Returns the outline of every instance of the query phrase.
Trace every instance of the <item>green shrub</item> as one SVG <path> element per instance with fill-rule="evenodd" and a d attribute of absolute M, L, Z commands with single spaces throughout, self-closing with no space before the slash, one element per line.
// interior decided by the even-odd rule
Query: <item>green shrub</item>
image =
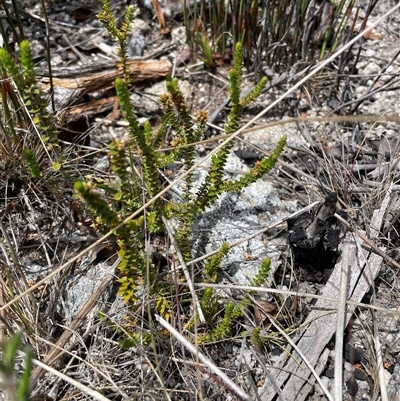
<path fill-rule="evenodd" d="M 0 134 L 2 141 L 0 151 L 3 161 L 5 170 L 11 171 L 15 169 L 22 170 L 22 175 L 37 178 L 41 176 L 41 172 L 55 161 L 56 155 L 55 151 L 58 146 L 58 133 L 53 116 L 48 110 L 48 103 L 43 93 L 37 85 L 32 55 L 28 41 L 21 41 L 20 46 L 19 66 L 14 60 L 13 56 L 5 49 L 0 49 L 0 69 L 3 79 L 1 83 L 2 89 L 2 108 L 4 112 L 5 120 L 1 125 Z"/>
<path fill-rule="evenodd" d="M 110 165 L 117 178 L 110 193 L 114 196 L 111 201 L 104 198 L 93 182 L 76 182 L 75 187 L 76 193 L 86 201 L 99 229 L 104 232 L 119 226 L 114 235 L 119 247 L 121 278 L 119 292 L 127 302 L 133 304 L 137 302 L 137 290 L 139 282 L 151 289 L 151 297 L 158 313 L 168 320 L 171 316 L 172 304 L 168 299 L 170 284 L 161 280 L 146 253 L 146 238 L 153 238 L 163 231 L 162 216 L 177 222 L 177 242 L 185 260 L 191 260 L 190 246 L 192 223 L 196 217 L 215 202 L 222 193 L 229 191 L 239 191 L 260 178 L 274 166 L 286 142 L 286 138 L 282 138 L 272 155 L 257 164 L 252 170 L 236 182 L 224 182 L 223 178 L 225 165 L 232 146 L 231 142 L 212 157 L 210 170 L 200 188 L 195 191 L 193 174 L 187 174 L 184 180 L 183 193 L 179 202 L 170 203 L 168 199 L 158 198 L 138 217 L 119 227 L 124 220 L 162 190 L 162 182 L 159 172 L 169 164 L 182 160 L 186 171 L 195 165 L 195 148 L 193 144 L 200 140 L 206 128 L 207 113 L 199 110 L 196 120 L 192 118 L 177 79 L 168 75 L 166 85 L 167 93 L 160 97 L 164 119 L 156 132 L 147 121 L 143 126 L 139 124 L 129 97 L 129 80 L 125 74 L 125 78 L 117 78 L 115 85 L 123 116 L 128 121 L 129 141 L 115 140 L 110 146 Z M 240 126 L 244 109 L 260 95 L 267 82 L 265 78 L 244 98 L 240 97 L 242 78 L 243 51 L 241 43 L 237 43 L 234 54 L 234 65 L 230 72 L 231 110 L 227 120 L 226 134 L 234 133 Z M 125 58 L 127 36 L 126 23 L 118 29 L 115 19 L 110 13 L 108 0 L 103 0 L 103 11 L 97 16 L 118 42 L 122 63 Z M 207 338 L 220 339 L 229 332 L 234 320 L 241 314 L 240 310 L 229 303 L 225 308 L 224 316 Z M 225 243 L 220 253 L 206 264 L 203 280 L 216 281 L 218 268 L 223 257 L 229 250 L 229 245 Z M 207 319 L 211 321 L 218 308 L 218 299 L 209 291 L 205 291 L 200 303 L 206 310 Z M 167 152 L 159 151 L 170 146 L 165 140 L 167 132 L 172 130 L 175 134 L 173 150 Z M 180 295 L 182 302 L 189 300 L 190 294 L 184 286 Z"/>
<path fill-rule="evenodd" d="M 2 375 L 3 383 L 7 399 L 18 401 L 29 401 L 29 383 L 33 368 L 33 361 L 32 363 L 33 353 L 29 347 L 25 353 L 24 368 L 22 374 L 17 378 L 15 374 L 15 360 L 18 352 L 18 348 L 21 346 L 22 340 L 22 333 L 18 332 L 10 339 L 3 344 L 2 345 L 2 358 L 0 361 L 0 372 Z"/>

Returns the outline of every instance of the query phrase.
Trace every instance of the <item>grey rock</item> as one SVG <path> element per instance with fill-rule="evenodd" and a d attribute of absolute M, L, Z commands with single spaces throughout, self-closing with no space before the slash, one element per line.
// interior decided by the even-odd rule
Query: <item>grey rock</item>
<path fill-rule="evenodd" d="M 98 170 L 104 171 L 108 171 L 110 166 L 108 155 L 103 157 L 99 158 L 99 160 L 97 160 L 93 167 Z"/>
<path fill-rule="evenodd" d="M 304 147 L 308 148 L 309 145 L 302 135 L 295 123 L 288 123 L 290 124 L 279 125 L 272 127 L 256 129 L 245 134 L 244 135 L 244 139 L 252 144 L 256 145 L 261 148 L 265 150 L 271 151 L 276 145 L 283 135 L 287 135 L 287 144 L 299 148 Z"/>
<path fill-rule="evenodd" d="M 305 111 L 310 109 L 310 105 L 308 99 L 306 98 L 301 98 L 298 105 L 298 109 L 301 111 Z"/>
<path fill-rule="evenodd" d="M 399 354 L 392 374 L 386 389 L 387 391 L 388 399 L 392 401 L 398 401 L 400 398 L 400 354 Z"/>
<path fill-rule="evenodd" d="M 143 94 L 134 93 L 130 96 L 131 100 L 136 107 L 149 112 L 159 112 L 161 108 L 160 104 L 159 97 L 167 92 L 166 88 L 165 81 L 161 81 L 145 89 Z M 192 88 L 189 82 L 183 80 L 179 82 L 179 86 L 184 96 L 187 101 L 191 93 Z"/>
<path fill-rule="evenodd" d="M 84 259 L 78 269 L 88 269 L 83 275 L 76 275 L 70 276 L 67 280 L 68 282 L 65 288 L 65 300 L 63 305 L 65 309 L 65 316 L 75 317 L 82 307 L 91 297 L 101 283 L 106 274 L 110 272 L 111 267 L 106 262 L 94 264 L 90 267 L 90 260 Z M 103 294 L 103 302 L 112 294 L 112 288 L 110 288 L 110 292 Z M 91 312 L 94 313 L 98 309 L 96 308 Z"/>
<path fill-rule="evenodd" d="M 223 194 L 214 205 L 203 213 L 194 224 L 193 231 L 195 239 L 194 247 L 195 257 L 217 250 L 225 242 L 232 243 L 245 238 L 273 222 L 286 216 L 295 205 L 291 202 L 281 201 L 275 188 L 268 182 L 260 179 L 238 193 Z M 230 276 L 232 281 L 241 285 L 249 285 L 259 271 L 261 264 L 267 256 L 272 259 L 270 279 L 280 264 L 282 250 L 288 247 L 285 239 L 277 238 L 270 240 L 265 245 L 261 234 L 232 248 L 222 263 L 222 268 L 226 275 Z M 241 163 L 241 171 L 245 171 L 249 168 L 242 164 L 238 158 L 232 154 L 228 159 L 234 162 L 236 171 Z M 231 162 L 228 167 L 234 167 Z M 272 283 L 268 281 L 267 286 Z"/>
<path fill-rule="evenodd" d="M 129 39 L 128 46 L 128 57 L 131 58 L 135 58 L 140 57 L 142 56 L 147 44 L 146 38 L 142 35 L 138 34 L 132 34 Z"/>
<path fill-rule="evenodd" d="M 128 58 L 134 58 L 141 57 L 147 45 L 147 35 L 151 32 L 151 28 L 148 23 L 140 19 L 135 19 L 131 24 L 131 32 L 128 43 Z"/>
<path fill-rule="evenodd" d="M 181 26 L 176 28 L 171 31 L 171 42 L 179 46 L 186 45 L 187 41 L 187 38 L 186 31 L 185 27 Z"/>

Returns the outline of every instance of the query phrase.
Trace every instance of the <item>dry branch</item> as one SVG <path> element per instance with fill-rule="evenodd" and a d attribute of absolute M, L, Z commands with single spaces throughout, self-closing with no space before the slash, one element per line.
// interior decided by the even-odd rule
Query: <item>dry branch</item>
<path fill-rule="evenodd" d="M 54 95 L 57 108 L 65 107 L 74 103 L 85 94 L 91 92 L 109 89 L 113 87 L 115 79 L 124 75 L 123 71 L 121 67 L 112 62 L 103 64 L 83 67 L 70 67 L 55 69 L 52 74 L 53 78 Z M 166 60 L 132 60 L 128 62 L 128 67 L 132 83 L 163 77 L 171 70 L 171 63 Z M 46 70 L 41 69 L 36 71 L 41 89 L 47 93 L 50 89 L 50 79 Z"/>

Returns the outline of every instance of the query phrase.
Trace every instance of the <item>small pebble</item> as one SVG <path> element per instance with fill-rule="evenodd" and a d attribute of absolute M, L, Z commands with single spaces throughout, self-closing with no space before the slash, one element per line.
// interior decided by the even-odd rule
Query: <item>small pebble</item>
<path fill-rule="evenodd" d="M 187 40 L 186 29 L 183 27 L 179 27 L 174 29 L 171 31 L 171 41 L 173 44 L 182 45 L 186 44 Z"/>
<path fill-rule="evenodd" d="M 358 390 L 358 385 L 356 379 L 353 377 L 352 377 L 346 381 L 346 385 L 348 393 L 353 396 L 354 396 L 357 394 Z"/>
<path fill-rule="evenodd" d="M 347 372 L 352 373 L 353 373 L 355 369 L 353 365 L 350 363 L 346 361 L 344 363 L 344 367 Z"/>
<path fill-rule="evenodd" d="M 314 389 L 315 387 L 315 392 L 314 394 L 318 396 L 324 396 L 325 393 L 324 392 L 321 387 L 317 384 L 315 384 Z M 325 388 L 329 388 L 330 380 L 329 378 L 325 376 L 321 376 L 321 381 Z"/>
<path fill-rule="evenodd" d="M 357 380 L 363 381 L 367 381 L 367 376 L 365 372 L 361 369 L 355 368 L 354 371 L 355 376 Z"/>
<path fill-rule="evenodd" d="M 300 100 L 298 104 L 298 109 L 301 111 L 305 111 L 309 109 L 310 109 L 310 105 L 307 99 L 308 98 L 304 98 Z"/>
<path fill-rule="evenodd" d="M 109 164 L 109 160 L 108 156 L 105 156 L 101 158 L 95 163 L 94 168 L 101 171 L 108 171 L 110 166 Z"/>
<path fill-rule="evenodd" d="M 135 58 L 140 57 L 142 56 L 147 44 L 146 38 L 142 35 L 138 34 L 132 34 L 129 39 L 128 44 L 128 57 L 131 58 Z"/>

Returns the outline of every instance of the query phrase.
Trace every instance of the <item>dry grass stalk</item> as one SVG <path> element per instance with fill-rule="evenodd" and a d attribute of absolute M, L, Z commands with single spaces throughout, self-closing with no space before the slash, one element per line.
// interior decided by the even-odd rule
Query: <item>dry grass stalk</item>
<path fill-rule="evenodd" d="M 337 219 L 343 224 L 350 230 L 355 232 L 359 238 L 361 238 L 375 253 L 383 258 L 389 263 L 395 267 L 400 269 L 400 264 L 397 262 L 378 247 L 376 246 L 372 240 L 366 237 L 363 233 L 358 230 L 352 225 L 350 224 L 340 216 L 337 214 L 335 214 L 335 218 Z"/>
<path fill-rule="evenodd" d="M 342 270 L 340 280 L 340 287 L 338 301 L 338 308 L 336 329 L 335 344 L 334 390 L 335 397 L 335 401 L 341 401 L 343 397 L 342 391 L 343 387 L 343 364 L 344 342 L 343 334 L 345 329 L 346 302 L 347 296 L 347 289 L 349 270 L 350 269 L 349 262 L 349 243 L 345 238 L 342 253 Z"/>
<path fill-rule="evenodd" d="M 97 391 L 90 388 L 77 381 L 57 370 L 34 358 L 33 363 L 42 369 L 71 384 L 78 389 L 83 393 L 88 395 L 92 397 L 98 401 L 109 401 L 109 399 L 101 394 Z M 22 354 L 25 354 L 21 351 L 18 351 Z"/>

